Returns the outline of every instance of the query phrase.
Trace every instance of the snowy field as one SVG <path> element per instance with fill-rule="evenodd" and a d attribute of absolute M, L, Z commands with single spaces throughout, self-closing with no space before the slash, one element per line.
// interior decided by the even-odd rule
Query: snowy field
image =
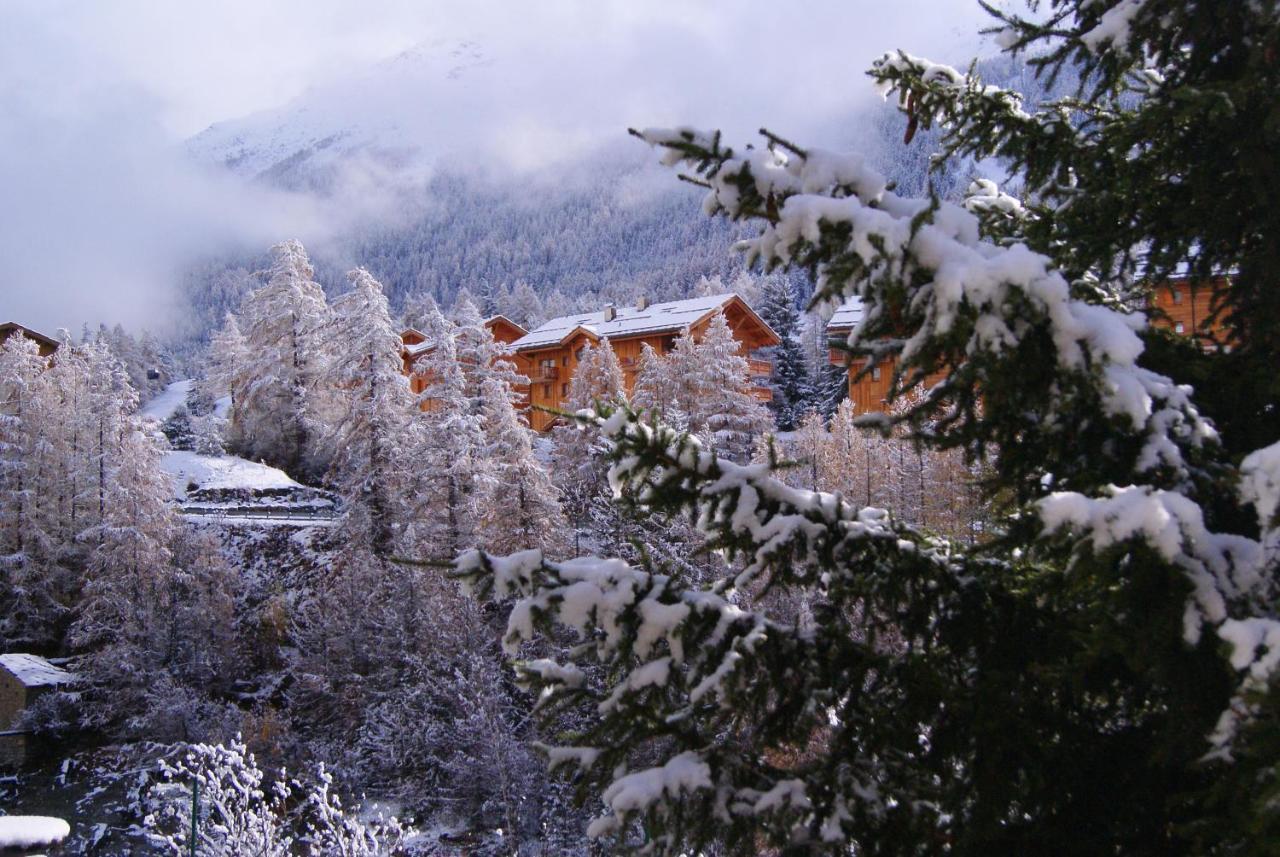
<path fill-rule="evenodd" d="M 234 456 L 209 456 L 187 451 L 172 451 L 164 454 L 161 465 L 173 481 L 175 499 L 185 499 L 189 491 L 213 489 L 244 489 L 252 491 L 275 489 L 297 489 L 303 487 L 279 469 Z"/>

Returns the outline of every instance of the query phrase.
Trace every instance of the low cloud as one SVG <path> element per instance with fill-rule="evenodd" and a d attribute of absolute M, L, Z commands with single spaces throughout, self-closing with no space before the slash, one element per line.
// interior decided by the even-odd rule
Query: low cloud
<path fill-rule="evenodd" d="M 848 119 L 873 99 L 864 71 L 874 55 L 897 46 L 960 61 L 976 47 L 977 6 L 967 0 L 907 0 L 894 4 L 829 0 L 792 4 L 749 2 L 483 2 L 468 4 L 316 2 L 160 4 L 131 0 L 110 4 L 13 0 L 0 41 L 0 181 L 0 258 L 5 259 L 0 315 L 49 329 L 102 321 L 161 328 L 178 313 L 174 285 L 192 259 L 223 252 L 259 252 L 283 237 L 325 242 L 355 224 L 405 216 L 434 159 L 518 172 L 562 170 L 603 145 L 619 145 L 627 125 L 682 124 L 722 127 L 731 141 L 746 142 L 760 125 L 830 145 L 845 145 L 858 136 Z M 339 118 L 353 133 L 418 148 L 429 157 L 406 166 L 375 152 L 343 161 L 324 193 L 283 192 L 195 161 L 182 140 L 221 118 L 234 120 L 225 127 L 260 131 L 284 114 L 290 122 Z M 649 191 L 647 175 L 616 191 L 623 202 L 639 205 Z"/>

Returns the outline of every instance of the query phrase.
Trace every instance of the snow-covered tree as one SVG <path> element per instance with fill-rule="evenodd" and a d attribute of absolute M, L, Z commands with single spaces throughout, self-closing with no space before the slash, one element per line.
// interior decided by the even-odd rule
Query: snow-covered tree
<path fill-rule="evenodd" d="M 528 329 L 533 329 L 542 324 L 549 317 L 540 297 L 526 281 L 520 279 L 513 289 L 508 303 L 500 304 L 495 314 L 505 315 Z"/>
<path fill-rule="evenodd" d="M 199 386 L 201 393 L 214 401 L 224 396 L 230 398 L 228 433 L 227 441 L 234 446 L 239 446 L 243 440 L 234 433 L 249 423 L 250 419 L 245 409 L 248 404 L 246 397 L 247 387 L 251 380 L 250 369 L 253 363 L 246 341 L 241 331 L 237 317 L 231 313 L 226 313 L 222 326 L 211 339 L 206 354 L 205 375 Z"/>
<path fill-rule="evenodd" d="M 414 426 L 410 419 L 415 401 L 402 371 L 401 338 L 393 323 L 381 285 L 366 271 L 359 268 L 348 275 L 353 287 L 334 301 L 330 357 L 324 382 L 335 401 L 336 422 L 328 427 L 325 440 L 331 480 L 345 497 L 348 511 L 346 537 L 358 540 L 378 557 L 389 555 L 406 511 L 411 469 Z"/>
<path fill-rule="evenodd" d="M 273 256 L 265 284 L 247 296 L 240 310 L 246 357 L 243 400 L 233 412 L 233 433 L 243 451 L 251 457 L 265 459 L 295 474 L 317 470 L 323 462 L 315 461 L 316 431 L 321 404 L 317 395 L 328 343 L 325 334 L 330 311 L 303 246 L 293 239 L 272 247 Z"/>
<path fill-rule="evenodd" d="M 896 359 L 892 394 L 909 393 L 937 371 L 947 375 L 898 415 L 864 415 L 865 427 L 906 426 L 927 450 L 961 449 L 991 461 L 986 497 L 1002 504 L 994 538 L 976 546 L 923 533 L 879 509 L 785 485 L 762 469 L 715 457 L 689 436 L 647 425 L 621 407 L 594 420 L 611 444 L 615 487 L 655 513 L 694 513 L 711 542 L 740 563 L 734 575 L 702 589 L 619 561 L 463 554 L 456 568 L 477 590 L 516 600 L 507 634 L 509 649 L 558 624 L 585 633 L 578 657 L 605 662 L 595 678 L 573 663 L 540 663 L 524 672 L 546 709 L 582 702 L 598 719 L 547 752 L 598 788 L 606 809 L 588 833 L 654 853 L 783 849 L 883 854 L 1096 853 L 1269 853 L 1280 829 L 1275 793 L 1280 704 L 1280 565 L 1280 427 L 1276 422 L 1280 307 L 1280 174 L 1270 167 L 1280 67 L 1274 60 L 1280 13 L 1273 3 L 1193 4 L 1112 0 L 1052 0 L 1028 20 L 993 7 L 1005 50 L 1025 50 L 1047 75 L 1070 68 L 1089 97 L 1039 106 L 953 69 L 896 51 L 878 59 L 870 74 L 903 108 L 908 144 L 919 125 L 941 127 L 942 161 L 997 159 L 1027 190 L 1014 224 L 942 200 L 901 197 L 863 159 L 766 136 L 767 147 L 731 150 L 719 134 L 655 129 L 639 134 L 709 185 L 705 209 L 760 228 L 744 246 L 751 262 L 812 272 L 818 304 L 859 297 L 866 310 L 853 346 Z M 1185 267 L 1202 280 L 1230 271 L 1220 297 L 1233 348 L 1203 354 L 1162 341 L 1122 300 Z M 815 622 L 803 628 L 735 603 L 734 593 L 761 583 L 814 596 Z"/>
<path fill-rule="evenodd" d="M 428 405 L 412 456 L 417 471 L 412 528 L 415 542 L 432 551 L 444 552 L 469 542 L 476 531 L 478 486 L 487 478 L 481 452 L 484 444 L 482 421 L 469 396 L 467 378 L 456 348 L 456 327 L 437 311 L 427 318 L 423 331 L 436 346 L 418 359 L 414 368 L 428 380 L 420 399 Z"/>
<path fill-rule="evenodd" d="M 50 426 L 59 426 L 57 392 L 50 380 L 47 361 L 40 356 L 36 342 L 16 334 L 0 344 L 0 609 L 0 638 L 6 646 L 27 648 L 47 644 L 55 634 L 55 623 L 65 612 L 64 594 L 59 591 L 57 522 L 50 517 L 49 500 L 59 492 L 58 478 L 66 473 L 48 471 L 56 453 L 67 454 L 55 437 L 50 437 Z"/>
<path fill-rule="evenodd" d="M 313 779 L 302 783 L 282 772 L 275 779 L 262 770 L 239 736 L 226 744 L 192 744 L 176 762 L 161 761 L 162 779 L 149 788 L 143 799 L 150 810 L 143 823 L 153 843 L 177 857 L 190 853 L 223 857 L 253 854 L 262 857 L 290 857 L 298 854 L 319 857 L 389 857 L 398 853 L 412 831 L 393 817 L 363 817 L 345 809 L 334 787 L 334 778 L 320 764 Z M 199 813 L 192 819 L 193 805 Z"/>
<path fill-rule="evenodd" d="M 765 283 L 759 308 L 760 315 L 780 337 L 781 343 L 773 349 L 772 360 L 771 384 L 773 395 L 770 406 L 779 430 L 789 431 L 797 427 L 807 411 L 814 407 L 814 390 L 810 379 L 807 360 L 801 339 L 802 321 L 794 290 L 789 279 L 782 277 L 771 277 Z"/>
<path fill-rule="evenodd" d="M 749 375 L 749 365 L 723 313 L 715 313 L 700 341 L 686 353 L 678 344 L 672 355 L 672 373 L 680 373 L 682 394 L 677 394 L 677 402 L 687 411 L 691 432 L 705 431 L 712 439 L 717 452 L 742 462 L 751 456 L 755 438 L 771 426 L 767 410 L 754 396 Z"/>
<path fill-rule="evenodd" d="M 482 449 L 487 478 L 479 491 L 479 542 L 504 553 L 533 547 L 554 554 L 564 550 L 566 522 L 560 506 L 559 493 L 543 465 L 535 458 L 532 445 L 533 432 L 519 417 L 509 398 L 506 383 L 496 378 L 488 378 L 482 387 L 484 445 Z"/>

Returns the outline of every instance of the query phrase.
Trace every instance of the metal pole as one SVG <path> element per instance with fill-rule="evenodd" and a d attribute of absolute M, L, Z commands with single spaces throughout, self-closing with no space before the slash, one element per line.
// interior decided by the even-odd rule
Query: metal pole
<path fill-rule="evenodd" d="M 197 851 L 198 814 L 199 798 L 199 778 L 193 780 L 191 823 L 190 844 L 189 853 L 190 857 L 196 857 Z"/>

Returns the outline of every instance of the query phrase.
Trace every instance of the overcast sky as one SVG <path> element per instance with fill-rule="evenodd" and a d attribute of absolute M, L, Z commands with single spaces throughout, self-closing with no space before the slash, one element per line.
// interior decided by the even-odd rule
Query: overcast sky
<path fill-rule="evenodd" d="M 721 127 L 737 139 L 765 123 L 808 138 L 871 95 L 864 71 L 875 55 L 895 47 L 959 63 L 980 49 L 981 12 L 973 0 L 825 0 L 821 2 L 536 0 L 443 3 L 426 0 L 224 0 L 197 2 L 125 0 L 0 0 L 0 316 L 50 329 L 101 320 L 139 325 L 162 319 L 174 279 L 190 257 L 226 246 L 266 246 L 287 236 L 321 234 L 322 213 L 306 200 L 274 194 L 195 169 L 182 154 L 182 141 L 214 123 L 283 107 L 298 99 L 332 92 L 326 107 L 342 111 L 341 92 L 353 93 L 352 114 L 376 111 L 422 117 L 421 131 L 483 158 L 521 168 L 543 167 L 622 135 L 627 125 L 682 122 Z M 436 52 L 430 82 L 387 74 L 387 61 L 403 52 Z M 350 82 L 371 75 L 386 90 L 375 99 Z M 466 42 L 454 73 L 450 51 Z"/>

